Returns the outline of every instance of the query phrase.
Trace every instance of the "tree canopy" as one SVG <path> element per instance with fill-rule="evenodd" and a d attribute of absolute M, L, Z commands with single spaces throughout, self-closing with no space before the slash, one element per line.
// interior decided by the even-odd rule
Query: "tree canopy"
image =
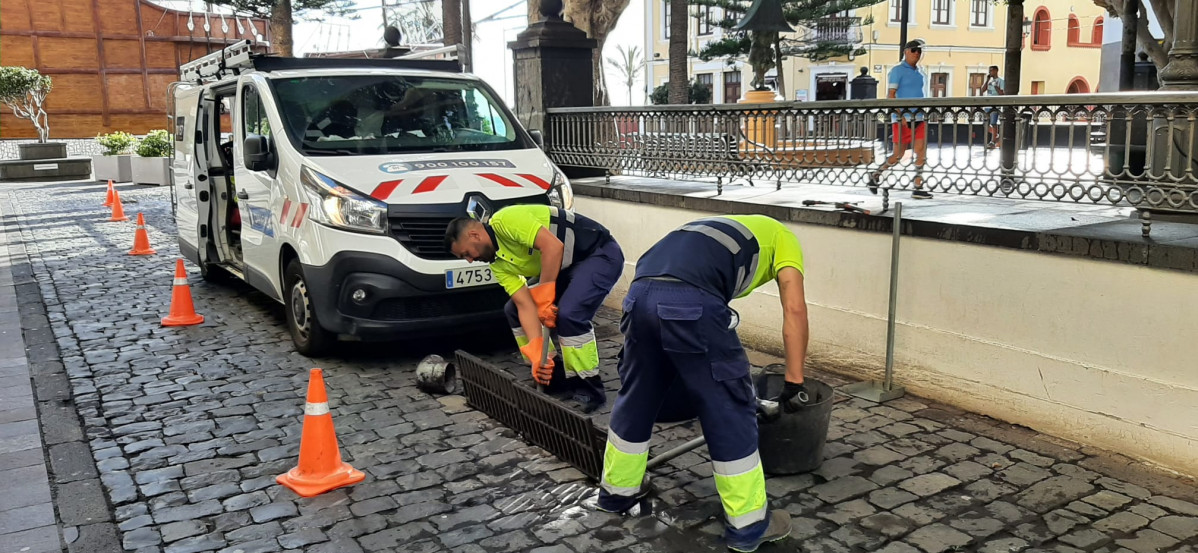
<path fill-rule="evenodd" d="M 46 113 L 43 108 L 45 98 L 52 89 L 51 77 L 41 74 L 36 70 L 18 66 L 0 67 L 0 102 L 8 106 L 16 117 L 31 120 L 38 132 L 40 144 L 48 140 L 49 129 Z"/>
<path fill-rule="evenodd" d="M 696 54 L 704 61 L 720 58 L 747 59 L 754 67 L 755 73 L 761 75 L 787 57 L 798 57 L 818 61 L 849 55 L 861 55 L 866 51 L 859 47 L 860 38 L 854 34 L 863 26 L 872 22 L 867 19 L 859 23 L 839 17 L 847 13 L 851 16 L 853 10 L 878 4 L 883 0 L 782 0 L 783 13 L 787 22 L 796 29 L 796 34 L 783 36 L 775 41 L 773 36 L 733 30 L 751 5 L 751 0 L 688 0 L 690 5 L 699 9 L 692 12 L 692 16 L 702 21 L 714 12 L 709 8 L 720 8 L 710 20 L 710 26 L 723 29 L 722 38 L 708 43 Z M 770 42 L 781 50 L 768 57 L 759 43 L 757 49 L 753 49 L 754 35 L 762 35 L 756 37 L 757 43 Z M 756 81 L 754 86 L 759 88 L 764 84 Z"/>

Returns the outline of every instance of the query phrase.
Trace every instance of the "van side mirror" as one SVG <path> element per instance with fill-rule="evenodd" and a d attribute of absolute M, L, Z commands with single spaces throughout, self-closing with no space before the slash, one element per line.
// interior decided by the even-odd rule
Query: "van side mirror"
<path fill-rule="evenodd" d="M 540 149 L 544 150 L 545 146 L 543 133 L 539 130 L 529 130 L 528 132 L 530 136 Z"/>
<path fill-rule="evenodd" d="M 272 152 L 269 138 L 265 136 L 253 134 L 249 134 L 245 140 L 243 151 L 246 168 L 251 171 L 266 171 L 274 168 L 274 157 Z"/>

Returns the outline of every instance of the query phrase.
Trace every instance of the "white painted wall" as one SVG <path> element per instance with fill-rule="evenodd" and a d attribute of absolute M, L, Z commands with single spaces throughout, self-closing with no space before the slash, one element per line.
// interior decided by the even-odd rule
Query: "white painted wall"
<path fill-rule="evenodd" d="M 901 247 L 895 379 L 912 393 L 1062 437 L 1154 462 L 1184 473 L 1198 474 L 1198 367 L 1189 347 L 1198 332 L 1198 276 L 1185 273 L 931 239 L 904 238 Z M 885 348 L 891 236 L 885 234 L 811 225 L 791 224 L 804 247 L 814 366 L 860 378 L 880 378 Z M 660 237 L 683 223 L 708 213 L 578 196 L 575 208 L 609 227 L 624 250 L 628 265 L 608 304 L 617 308 L 634 272 L 634 261 Z M 732 304 L 741 314 L 740 334 L 747 345 L 775 354 L 781 353 L 781 315 L 775 286 L 769 285 Z"/>

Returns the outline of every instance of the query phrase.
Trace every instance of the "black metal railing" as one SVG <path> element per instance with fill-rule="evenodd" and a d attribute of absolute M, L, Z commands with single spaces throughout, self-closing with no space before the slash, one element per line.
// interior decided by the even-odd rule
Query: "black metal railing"
<path fill-rule="evenodd" d="M 546 141 L 550 157 L 559 165 L 606 169 L 611 173 L 713 181 L 718 185 L 737 180 L 864 186 L 875 183 L 884 188 L 910 188 L 918 184 L 933 191 L 1034 199 L 1100 203 L 1179 211 L 1198 211 L 1198 93 L 1142 93 L 846 101 L 702 106 L 654 106 L 623 108 L 560 108 L 548 110 Z M 880 174 L 884 162 L 894 154 L 894 136 L 903 126 L 926 137 L 926 156 L 921 165 L 908 146 L 906 156 Z M 1013 119 L 1014 136 L 1001 138 L 991 146 L 991 122 Z"/>

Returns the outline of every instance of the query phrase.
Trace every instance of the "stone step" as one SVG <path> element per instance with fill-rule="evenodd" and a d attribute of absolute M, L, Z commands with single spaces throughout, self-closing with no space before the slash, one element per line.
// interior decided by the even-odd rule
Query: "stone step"
<path fill-rule="evenodd" d="M 63 158 L 32 160 L 8 160 L 0 161 L 0 182 L 23 182 L 88 179 L 91 175 L 92 170 L 90 157 L 69 157 Z"/>

